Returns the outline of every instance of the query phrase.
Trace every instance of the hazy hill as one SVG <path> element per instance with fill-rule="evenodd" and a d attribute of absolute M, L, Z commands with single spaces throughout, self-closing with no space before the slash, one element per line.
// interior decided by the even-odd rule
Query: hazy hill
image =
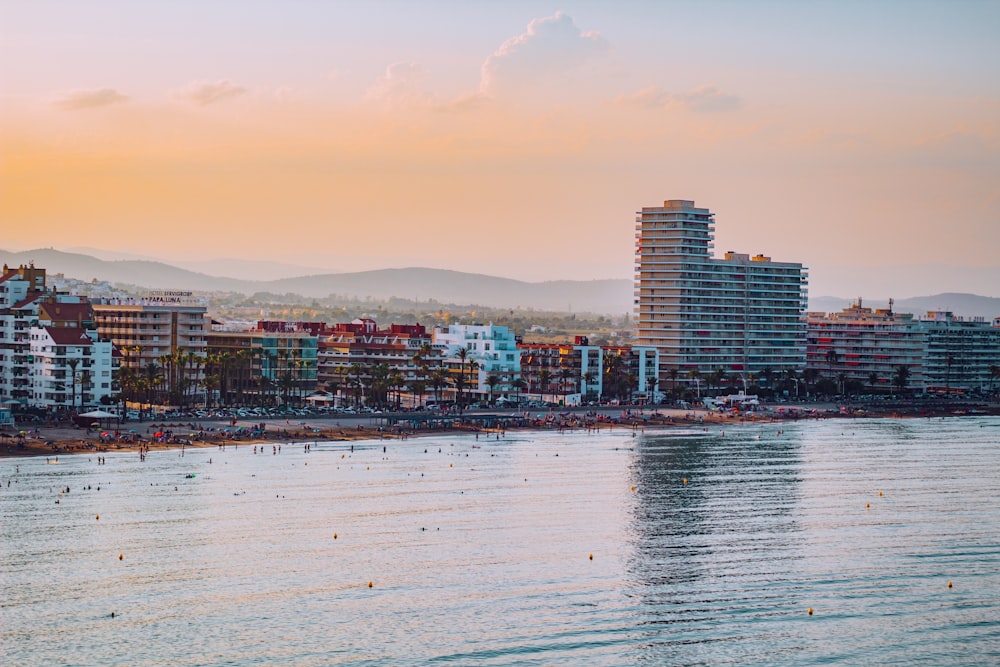
<path fill-rule="evenodd" d="M 289 292 L 318 297 L 334 294 L 348 296 L 381 298 L 396 297 L 425 301 L 431 299 L 446 303 L 486 305 L 496 307 L 516 307 L 549 310 L 608 313 L 625 313 L 632 309 L 632 283 L 627 280 L 559 281 L 534 283 L 484 275 L 426 268 L 405 268 L 300 277 L 269 282 L 269 291 L 281 293 Z"/>
<path fill-rule="evenodd" d="M 62 273 L 68 277 L 89 282 L 94 279 L 158 289 L 246 291 L 244 281 L 228 278 L 211 276 L 186 270 L 157 261 L 141 260 L 123 260 L 107 261 L 83 254 L 64 252 L 49 248 L 14 253 L 0 250 L 0 261 L 10 266 L 16 266 L 33 262 L 35 266 L 46 269 L 49 274 Z"/>
<path fill-rule="evenodd" d="M 173 289 L 199 291 L 228 291 L 249 294 L 259 292 L 294 293 L 313 298 L 325 298 L 331 295 L 383 299 L 393 297 L 469 305 L 615 314 L 631 313 L 633 298 L 632 281 L 627 279 L 531 282 L 456 271 L 424 268 L 387 269 L 347 273 L 322 274 L 275 280 L 244 280 L 191 271 L 162 262 L 136 259 L 107 261 L 85 254 L 64 252 L 52 249 L 37 249 L 15 253 L 0 250 L 0 262 L 15 266 L 32 262 L 52 273 L 62 273 L 69 277 L 87 281 L 95 279 L 156 289 Z M 981 316 L 989 318 L 1000 316 L 1000 299 L 961 293 L 945 293 L 936 295 L 895 300 L 896 312 L 909 312 L 919 316 L 930 310 L 947 310 L 962 316 Z M 825 296 L 810 298 L 809 311 L 835 312 L 851 304 L 851 299 Z M 886 307 L 887 300 L 865 299 L 864 306 Z"/>
<path fill-rule="evenodd" d="M 390 269 L 360 272 L 316 275 L 267 281 L 240 280 L 190 271 L 157 261 L 139 260 L 104 261 L 88 255 L 63 252 L 50 248 L 14 253 L 0 250 L 0 261 L 12 266 L 33 262 L 51 274 L 62 273 L 69 277 L 87 281 L 94 279 L 158 289 L 229 291 L 250 294 L 258 292 L 295 293 L 308 297 L 324 298 L 332 294 L 352 297 L 381 299 L 394 297 L 486 306 L 619 314 L 632 311 L 632 283 L 628 280 L 558 281 L 534 283 L 470 273 L 424 268 Z"/>

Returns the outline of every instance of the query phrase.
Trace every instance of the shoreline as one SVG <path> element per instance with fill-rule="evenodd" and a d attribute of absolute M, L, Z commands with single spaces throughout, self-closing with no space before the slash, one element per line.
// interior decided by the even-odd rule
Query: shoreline
<path fill-rule="evenodd" d="M 936 418 L 964 416 L 997 416 L 1000 408 L 992 407 L 987 410 L 957 410 L 958 406 L 942 406 L 935 410 L 921 409 L 913 411 L 857 409 L 853 411 L 828 405 L 821 407 L 795 406 L 765 413 L 728 414 L 701 409 L 687 410 L 672 408 L 624 408 L 618 411 L 563 413 L 521 413 L 517 416 L 495 414 L 498 426 L 480 425 L 471 420 L 445 426 L 409 427 L 371 424 L 384 418 L 320 418 L 292 425 L 289 421 L 270 418 L 251 424 L 213 419 L 199 422 L 149 422 L 124 424 L 139 428 L 102 430 L 62 426 L 29 427 L 15 434 L 5 433 L 0 441 L 0 458 L 137 452 L 141 454 L 153 451 L 230 446 L 295 445 L 318 442 L 345 442 L 389 440 L 404 441 L 411 438 L 446 434 L 469 435 L 559 430 L 565 432 L 611 429 L 628 429 L 634 432 L 648 428 L 661 429 L 788 422 L 806 419 L 842 419 L 865 418 L 889 419 Z"/>

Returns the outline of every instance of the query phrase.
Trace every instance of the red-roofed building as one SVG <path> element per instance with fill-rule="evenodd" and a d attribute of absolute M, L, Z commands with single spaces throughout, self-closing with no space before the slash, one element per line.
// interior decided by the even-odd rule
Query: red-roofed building
<path fill-rule="evenodd" d="M 340 401 L 346 403 L 360 401 L 361 393 L 369 394 L 373 385 L 381 384 L 388 388 L 392 377 L 397 381 L 391 383 L 392 391 L 397 394 L 397 400 L 408 407 L 420 402 L 423 396 L 413 396 L 414 383 L 422 383 L 430 391 L 429 375 L 432 368 L 441 368 L 441 351 L 431 348 L 432 338 L 423 325 L 392 324 L 386 329 L 379 330 L 374 319 L 360 318 L 348 323 L 337 323 L 320 333 L 317 365 L 318 385 L 341 397 Z M 385 374 L 384 378 L 374 377 Z M 373 402 L 369 396 L 368 404 Z M 384 399 L 376 398 L 374 402 Z"/>

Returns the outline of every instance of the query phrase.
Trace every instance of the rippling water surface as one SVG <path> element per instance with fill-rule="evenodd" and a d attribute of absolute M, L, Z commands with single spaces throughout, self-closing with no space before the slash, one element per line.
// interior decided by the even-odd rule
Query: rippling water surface
<path fill-rule="evenodd" d="M 349 444 L 284 445 L 281 454 L 253 454 L 251 447 L 153 453 L 142 463 L 136 454 L 108 454 L 106 466 L 87 456 L 0 460 L 0 661 L 5 665 L 310 665 L 795 664 L 988 664 L 1000 661 L 1000 419 L 955 418 L 940 420 L 833 420 L 695 431 L 510 434 L 500 441 L 458 436 Z"/>

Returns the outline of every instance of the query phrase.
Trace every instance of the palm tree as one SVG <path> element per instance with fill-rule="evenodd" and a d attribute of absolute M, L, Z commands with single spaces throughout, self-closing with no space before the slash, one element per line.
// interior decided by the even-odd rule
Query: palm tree
<path fill-rule="evenodd" d="M 206 399 L 205 403 L 206 409 L 211 408 L 211 402 L 212 392 L 218 389 L 220 385 L 219 380 L 219 376 L 214 374 L 206 374 L 201 383 L 206 393 Z"/>
<path fill-rule="evenodd" d="M 894 383 L 901 394 L 905 391 L 910 374 L 910 369 L 905 365 L 899 365 L 896 369 L 894 376 Z"/>
<path fill-rule="evenodd" d="M 810 392 L 811 389 L 815 384 L 820 375 L 817 369 L 808 366 L 803 372 L 803 378 L 806 384 L 807 392 Z M 793 369 L 788 372 L 794 376 L 796 373 Z"/>
<path fill-rule="evenodd" d="M 435 400 L 440 404 L 441 398 L 441 390 L 447 387 L 449 383 L 449 374 L 443 369 L 440 368 L 433 371 L 430 376 L 430 385 L 434 391 Z"/>
<path fill-rule="evenodd" d="M 395 391 L 396 397 L 395 406 L 396 410 L 399 410 L 401 403 L 401 396 L 402 390 L 406 383 L 406 380 L 403 374 L 397 370 L 390 371 L 389 380 L 390 389 Z"/>
<path fill-rule="evenodd" d="M 409 386 L 411 393 L 417 398 L 417 406 L 413 407 L 423 406 L 422 396 L 426 393 L 427 385 L 427 381 L 420 378 L 416 378 L 409 381 Z"/>
<path fill-rule="evenodd" d="M 789 368 L 789 369 L 785 371 L 785 377 L 788 382 L 795 388 L 795 397 L 798 398 L 799 392 L 799 372 L 793 368 Z"/>
<path fill-rule="evenodd" d="M 701 375 L 700 371 L 696 368 L 691 368 L 686 374 L 689 380 L 693 381 L 696 384 L 697 396 L 699 400 L 701 398 L 700 389 L 700 383 Z"/>
<path fill-rule="evenodd" d="M 868 383 L 872 388 L 873 390 L 876 389 L 880 379 L 878 373 L 875 371 L 871 371 L 868 376 Z"/>
<path fill-rule="evenodd" d="M 79 380 L 81 387 L 80 406 L 82 411 L 85 404 L 86 391 L 93 388 L 91 384 L 92 380 L 91 372 L 85 368 L 80 374 Z"/>
<path fill-rule="evenodd" d="M 617 398 L 621 398 L 623 387 L 623 376 L 626 370 L 626 365 L 624 360 L 620 354 L 614 353 L 605 357 L 605 373 L 609 381 L 605 383 L 605 387 L 610 387 Z"/>
<path fill-rule="evenodd" d="M 495 405 L 494 400 L 494 392 L 496 387 L 501 381 L 499 376 L 491 372 L 486 379 L 486 383 L 489 387 L 489 401 L 491 405 Z"/>
<path fill-rule="evenodd" d="M 598 376 L 594 371 L 588 371 L 583 374 L 583 380 L 586 390 L 584 393 L 588 394 L 588 395 L 592 393 L 592 389 L 591 385 L 594 383 Z"/>
<path fill-rule="evenodd" d="M 152 392 L 157 385 L 162 382 L 162 375 L 159 367 L 156 363 L 151 361 L 145 366 L 143 378 L 145 382 L 144 387 L 146 394 L 146 403 L 152 405 Z"/>
<path fill-rule="evenodd" d="M 81 360 L 77 358 L 70 358 L 65 362 L 70 367 L 71 371 L 69 381 L 71 388 L 71 403 L 70 408 L 71 412 L 76 411 L 76 370 Z"/>
<path fill-rule="evenodd" d="M 515 391 L 515 403 L 519 403 L 519 395 L 521 391 L 525 388 L 525 381 L 521 377 L 517 377 L 511 382 L 511 386 Z"/>
<path fill-rule="evenodd" d="M 835 377 L 835 367 L 839 360 L 839 356 L 835 349 L 829 349 L 826 353 L 825 357 L 829 367 L 829 372 L 831 378 Z"/>
<path fill-rule="evenodd" d="M 542 399 L 544 402 L 545 393 L 547 389 L 549 381 L 551 380 L 552 374 L 548 368 L 543 368 L 538 372 L 538 377 L 540 388 L 540 394 L 542 395 Z"/>
<path fill-rule="evenodd" d="M 678 378 L 680 374 L 680 370 L 677 368 L 671 368 L 667 371 L 671 381 L 671 394 L 676 396 L 676 386 Z"/>
<path fill-rule="evenodd" d="M 718 368 L 709 374 L 707 378 L 707 382 L 709 390 L 711 390 L 713 386 L 721 389 L 723 373 L 722 368 Z"/>
<path fill-rule="evenodd" d="M 561 366 L 557 372 L 557 375 L 560 381 L 561 393 L 565 395 L 572 392 L 567 391 L 567 384 L 569 384 L 573 374 L 573 370 L 566 366 Z"/>
<path fill-rule="evenodd" d="M 647 402 L 652 403 L 658 382 L 658 378 L 654 375 L 650 375 L 647 379 L 647 389 Z"/>
<path fill-rule="evenodd" d="M 460 361 L 460 377 L 458 383 L 458 405 L 460 410 L 464 405 L 464 390 L 466 386 L 465 373 L 465 366 L 466 362 L 469 357 L 467 348 L 462 347 L 457 353 L 457 356 Z"/>
<path fill-rule="evenodd" d="M 772 382 L 774 378 L 774 370 L 769 367 L 765 367 L 761 372 L 761 376 L 766 384 L 768 392 L 772 395 L 774 394 L 774 388 Z"/>

